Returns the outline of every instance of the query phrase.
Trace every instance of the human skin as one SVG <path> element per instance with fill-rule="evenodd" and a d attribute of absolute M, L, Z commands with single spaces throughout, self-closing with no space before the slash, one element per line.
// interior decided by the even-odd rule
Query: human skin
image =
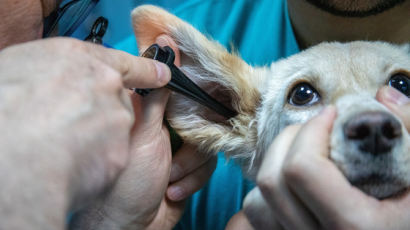
<path fill-rule="evenodd" d="M 191 155 L 202 155 L 198 153 L 194 154 L 192 146 L 185 145 L 171 158 L 171 150 L 169 142 L 169 134 L 166 128 L 162 123 L 166 103 L 166 99 L 160 97 L 154 92 L 145 97 L 138 103 L 134 100 L 134 110 L 137 121 L 131 133 L 131 156 L 128 167 L 122 172 L 116 183 L 102 201 L 88 207 L 73 218 L 71 229 L 155 229 L 172 229 L 181 217 L 184 205 L 183 201 L 169 199 L 170 193 L 174 186 L 185 188 L 200 187 L 212 173 L 216 166 L 216 162 L 205 157 L 199 158 Z M 180 62 L 176 45 L 169 36 L 161 35 L 156 39 L 156 43 L 162 46 L 170 46 L 175 50 L 176 56 L 175 64 L 178 66 Z M 178 163 L 184 172 L 172 172 L 171 165 L 171 160 Z M 148 105 L 156 104 L 154 109 L 143 109 Z M 186 173 L 182 180 L 178 177 Z M 203 162 L 198 166 L 194 165 Z M 188 166 L 184 166 L 186 161 Z M 155 104 L 152 100 L 156 100 Z"/>
<path fill-rule="evenodd" d="M 366 17 L 346 17 L 334 15 L 324 11 L 316 7 L 304 0 L 288 0 L 288 9 L 292 25 L 296 35 L 299 44 L 301 48 L 306 48 L 324 41 L 337 41 L 370 40 L 381 40 L 396 43 L 400 43 L 409 42 L 410 32 L 410 19 L 408 21 L 410 9 L 410 1 L 406 0 L 405 2 L 383 12 L 378 14 Z M 372 5 L 379 1 L 360 0 L 355 2 L 361 2 L 364 4 Z M 336 5 L 349 1 L 334 1 Z"/>
<path fill-rule="evenodd" d="M 55 8 L 54 1 L 50 0 L 46 1 L 39 1 L 19 0 L 15 1 L 9 0 L 5 0 L 0 3 L 0 7 L 1 15 L 5 20 L 0 25 L 0 49 L 13 44 L 16 44 L 41 38 L 42 30 L 42 18 L 47 15 Z M 179 191 L 181 188 L 185 188 L 185 193 L 181 196 L 179 192 L 172 193 L 172 185 L 168 188 L 167 192 L 168 198 L 171 198 L 171 200 L 181 200 L 192 192 L 196 186 L 190 186 L 193 184 L 184 187 L 183 178 L 187 179 L 188 177 L 192 181 L 198 181 L 197 179 L 193 179 L 189 176 L 195 175 L 200 169 L 208 168 L 204 166 L 211 165 L 206 159 L 200 159 L 196 165 L 196 163 L 190 164 L 190 166 L 183 166 L 187 164 L 181 164 L 177 167 L 171 167 L 176 169 L 181 167 L 184 169 L 174 170 L 171 169 L 171 177 L 171 181 L 178 180 L 174 178 L 182 178 L 182 180 L 178 183 L 183 187 L 179 187 Z M 65 209 L 61 207 L 69 206 L 63 198 L 60 198 L 54 202 L 61 202 L 63 206 L 54 206 L 54 208 L 58 210 L 60 208 Z M 64 217 L 63 213 L 65 212 L 64 210 L 60 212 L 56 211 L 52 212 L 57 215 L 59 219 L 58 223 L 62 225 L 61 221 Z M 153 216 L 157 217 L 150 220 L 156 220 L 160 219 L 158 215 L 154 215 L 156 213 L 163 213 L 161 212 L 156 212 L 159 210 L 154 210 Z M 172 210 L 172 206 L 165 206 L 164 210 Z M 191 152 L 185 150 L 184 154 L 188 156 Z M 181 171 L 185 173 L 177 175 L 176 171 Z M 36 213 L 43 216 L 46 212 L 43 213 L 39 211 Z M 44 198 L 44 193 L 39 192 L 39 197 L 43 196 Z M 24 51 L 24 55 L 30 54 L 30 52 Z M 14 169 L 20 168 L 20 170 L 25 170 L 25 168 L 15 167 Z M 53 228 L 53 224 L 48 226 L 53 229 L 57 229 L 58 228 Z M 34 177 L 33 181 L 37 181 L 37 177 Z M 155 76 L 155 73 L 152 74 L 147 76 Z M 159 191 L 160 195 L 165 191 Z M 160 199 L 165 201 L 165 197 L 163 197 Z M 158 85 L 154 85 L 151 87 L 158 87 Z M 152 224 L 157 222 L 154 221 L 149 223 Z M 25 206 L 21 209 L 28 209 Z M 176 195 L 172 199 L 172 194 Z M 103 55 L 101 56 L 112 56 L 110 55 Z M 56 192 L 58 193 L 53 194 L 65 194 Z M 60 187 L 57 191 L 61 191 Z M 310 37 L 307 35 L 306 39 Z M 295 30 L 299 33 L 298 29 Z M 163 174 L 167 177 L 166 173 Z M 289 9 L 292 9 L 291 5 Z M 176 156 L 175 159 L 179 159 Z M 191 166 L 197 166 L 197 168 Z M 159 207 L 156 204 L 155 207 Z M 31 225 L 31 229 L 34 227 Z M 182 157 L 183 159 L 187 158 Z M 200 178 L 204 178 L 203 176 Z M 40 201 L 37 203 L 41 203 Z M 8 229 L 7 227 L 4 228 Z M 296 29 L 296 23 L 295 26 Z M 30 212 L 32 214 L 34 213 Z"/>
<path fill-rule="evenodd" d="M 350 184 L 339 170 L 328 158 L 329 138 L 336 112 L 334 108 L 328 108 L 323 112 L 305 124 L 286 128 L 274 141 L 268 151 L 257 177 L 257 183 L 267 204 L 263 213 L 270 213 L 264 217 L 260 213 L 245 206 L 244 211 L 231 220 L 227 229 L 258 229 L 262 226 L 271 229 L 407 229 L 410 212 L 408 206 L 410 199 L 409 192 L 391 199 L 379 200 L 365 194 Z M 409 120 L 410 106 L 410 99 L 394 89 L 386 86 L 380 89 L 376 96 L 379 101 L 383 103 L 399 116 L 408 130 L 410 130 Z M 271 168 L 274 164 L 283 169 L 277 170 Z M 248 217 L 250 223 L 243 219 L 244 212 Z M 283 160 L 278 163 L 278 159 Z"/>
<path fill-rule="evenodd" d="M 2 186 L 0 224 L 0 229 L 64 229 L 66 212 L 83 207 L 108 187 L 125 167 L 129 157 L 130 131 L 134 123 L 134 118 L 130 99 L 124 87 L 161 87 L 170 80 L 170 71 L 165 65 L 146 59 L 132 56 L 121 51 L 109 50 L 93 44 L 66 38 L 56 38 L 47 40 L 39 40 L 5 48 L 0 53 L 0 88 L 1 94 L 0 123 L 3 131 L 1 135 L 1 182 Z"/>
<path fill-rule="evenodd" d="M 195 147 L 186 145 L 170 160 L 154 153 L 171 154 L 167 151 L 157 151 L 153 148 L 147 148 L 147 143 L 160 142 L 168 150 L 167 130 L 162 126 L 162 120 L 155 116 L 142 116 L 150 110 L 166 103 L 167 93 L 159 93 L 151 99 L 142 101 L 134 94 L 131 101 L 127 95 L 129 88 L 156 88 L 164 86 L 170 79 L 169 69 L 162 63 L 72 39 L 61 39 L 53 38 L 40 41 L 32 41 L 41 38 L 43 25 L 41 20 L 56 8 L 54 0 L 6 0 L 0 2 L 0 11 L 3 21 L 0 25 L 0 70 L 2 95 L 0 113 L 0 122 L 2 126 L 2 178 L 3 192 L 0 198 L 0 229 L 64 229 L 67 212 L 76 210 L 90 204 L 101 194 L 107 194 L 107 190 L 113 190 L 114 181 L 121 185 L 118 194 L 112 191 L 110 195 L 120 201 L 123 196 L 140 198 L 132 201 L 154 201 L 130 214 L 132 220 L 138 222 L 138 217 L 143 218 L 139 226 L 148 225 L 162 226 L 164 219 L 153 218 L 157 213 L 168 212 L 176 206 L 181 214 L 182 208 L 180 202 L 202 186 L 215 168 L 215 160 L 194 153 Z M 135 184 L 128 184 L 120 178 L 130 178 L 119 173 L 133 171 L 128 166 L 138 167 L 135 172 L 151 164 L 128 164 L 129 161 L 146 162 L 153 158 L 160 159 L 164 170 L 155 171 L 151 174 L 135 175 Z M 125 206 L 106 206 L 110 215 L 120 216 L 132 205 L 127 202 Z M 146 123 L 160 127 L 161 135 L 153 135 L 158 129 L 137 129 Z M 115 221 L 118 226 L 130 224 L 126 218 Z M 171 205 L 158 207 L 162 200 Z M 140 194 L 136 187 L 145 188 Z M 188 157 L 190 164 L 184 163 Z M 157 186 L 158 190 L 148 189 Z M 130 151 L 129 146 L 135 147 Z"/>
<path fill-rule="evenodd" d="M 264 177 L 258 181 L 258 186 L 264 187 L 262 194 L 270 206 L 264 213 L 272 213 L 265 219 L 254 219 L 257 213 L 247 212 L 248 217 L 255 226 L 263 226 L 265 221 L 270 224 L 276 223 L 276 229 L 315 229 L 319 226 L 308 223 L 321 223 L 316 220 L 330 219 L 337 225 L 327 223 L 320 226 L 326 229 L 334 229 L 335 225 L 339 229 L 377 229 L 371 226 L 376 226 L 381 229 L 391 229 L 391 220 L 395 220 L 397 229 L 408 225 L 407 218 L 397 218 L 389 219 L 392 215 L 385 215 L 388 211 L 393 209 L 406 215 L 409 211 L 406 205 L 410 199 L 408 194 L 400 199 L 394 201 L 380 202 L 371 200 L 363 194 L 358 195 L 356 190 L 346 189 L 351 187 L 333 164 L 323 155 L 318 155 L 322 157 L 319 161 L 313 161 L 300 157 L 311 164 L 309 168 L 302 164 L 292 170 L 292 176 L 275 177 L 275 175 L 268 176 L 269 172 L 260 172 Z M 379 14 L 360 18 L 342 17 L 328 13 L 312 5 L 305 0 L 288 0 L 288 8 L 292 25 L 301 48 L 305 48 L 322 42 L 335 40 L 340 41 L 365 40 L 382 40 L 399 43 L 409 42 L 410 32 L 410 22 L 407 17 L 410 10 L 410 1 L 406 1 L 402 4 Z M 295 212 L 289 213 L 282 212 L 274 214 L 270 209 L 277 210 L 284 210 L 283 205 L 290 205 L 283 193 L 277 193 L 288 186 L 278 186 L 278 177 L 291 187 L 297 179 L 303 178 L 305 187 L 296 188 L 302 191 L 314 187 L 313 192 L 304 195 L 308 199 L 317 199 L 317 204 L 308 204 L 308 208 L 314 209 L 316 215 L 310 215 L 311 219 L 299 215 Z M 384 86 L 377 94 L 376 98 L 394 113 L 399 116 L 409 130 L 410 108 L 409 99 L 396 90 Z M 286 131 L 281 135 L 284 143 L 296 142 L 300 143 L 319 134 L 314 130 L 307 131 L 308 135 L 299 135 L 295 130 L 291 131 Z M 226 229 L 254 229 L 241 211 L 232 218 Z M 343 200 L 355 197 L 355 207 L 338 208 L 335 201 L 322 199 L 324 193 L 328 193 L 335 197 L 339 197 Z M 333 174 L 325 178 L 309 177 L 305 175 L 312 175 L 317 168 L 324 168 Z M 275 154 L 291 154 L 290 145 L 276 143 Z M 344 186 L 344 190 L 335 190 L 331 193 L 328 187 L 315 186 L 320 183 L 328 183 L 330 180 L 334 186 Z M 327 136 L 318 144 L 318 152 L 323 152 L 327 145 L 326 140 Z M 366 216 L 360 210 L 366 209 L 373 210 L 372 217 Z M 373 5 L 376 1 L 362 0 L 357 2 Z M 357 217 L 357 219 L 346 219 L 346 213 Z M 280 172 L 286 175 L 288 168 L 284 167 Z M 300 149 L 310 148 L 311 144 L 307 146 L 299 145 Z M 325 125 L 317 123 L 318 130 Z M 286 200 L 280 204 L 273 200 Z M 332 1 L 338 3 L 343 5 L 345 1 Z M 302 194 L 297 194 L 297 199 L 301 198 Z M 323 211 L 331 208 L 333 212 Z M 274 195 L 278 199 L 271 199 Z"/>
<path fill-rule="evenodd" d="M 29 41 L 36 39 L 41 38 L 43 26 L 43 18 L 49 15 L 56 6 L 56 1 L 52 0 L 39 0 L 35 1 L 31 0 L 4 0 L 0 2 L 0 16 L 3 20 L 0 26 L 0 50 L 5 47 L 11 45 Z"/>

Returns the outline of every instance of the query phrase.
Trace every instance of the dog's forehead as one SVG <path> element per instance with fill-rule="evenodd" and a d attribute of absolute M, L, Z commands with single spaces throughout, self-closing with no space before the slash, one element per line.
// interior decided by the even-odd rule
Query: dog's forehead
<path fill-rule="evenodd" d="M 308 82 L 319 90 L 325 91 L 330 91 L 334 94 L 337 95 L 367 91 L 375 94 L 378 88 L 387 83 L 390 76 L 397 72 L 410 72 L 410 59 L 409 46 L 400 46 L 382 42 L 373 42 L 355 41 L 357 42 L 343 43 L 333 42 L 320 44 L 288 58 L 272 64 L 271 71 L 274 81 L 278 81 L 282 84 L 290 87 L 296 83 L 304 81 Z M 273 83 L 275 86 L 279 83 Z"/>

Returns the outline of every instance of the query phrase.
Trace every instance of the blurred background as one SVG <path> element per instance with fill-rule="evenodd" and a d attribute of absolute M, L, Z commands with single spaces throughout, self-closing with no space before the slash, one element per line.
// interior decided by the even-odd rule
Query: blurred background
<path fill-rule="evenodd" d="M 139 5 L 144 4 L 153 4 L 160 5 L 165 8 L 169 10 L 173 9 L 176 6 L 184 2 L 183 0 L 100 0 L 100 1 L 93 10 L 91 14 L 79 27 L 72 36 L 80 39 L 84 39 L 89 33 L 92 26 L 94 22 L 99 16 L 103 16 L 109 20 L 109 24 L 107 32 L 104 38 L 104 43 L 112 46 L 123 43 L 129 35 L 133 34 L 130 15 L 132 9 Z"/>

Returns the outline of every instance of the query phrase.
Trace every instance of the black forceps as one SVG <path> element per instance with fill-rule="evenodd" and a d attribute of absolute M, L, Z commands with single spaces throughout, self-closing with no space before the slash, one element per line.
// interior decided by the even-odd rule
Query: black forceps
<path fill-rule="evenodd" d="M 108 21 L 107 19 L 103 17 L 99 17 L 94 23 L 93 25 L 90 34 L 83 40 L 98 44 L 103 44 L 103 40 L 102 40 L 106 32 L 108 25 Z"/>
<path fill-rule="evenodd" d="M 181 94 L 205 106 L 223 116 L 228 119 L 233 117 L 237 115 L 237 112 L 231 110 L 223 105 L 208 94 L 204 91 L 191 80 L 178 68 L 174 65 L 175 55 L 173 51 L 169 46 L 161 47 L 157 44 L 153 44 L 140 56 L 144 57 L 149 58 L 159 61 L 168 65 L 171 71 L 171 79 L 169 83 L 164 87 L 166 87 L 173 91 Z M 149 93 L 153 89 L 134 89 L 135 92 L 143 96 Z"/>

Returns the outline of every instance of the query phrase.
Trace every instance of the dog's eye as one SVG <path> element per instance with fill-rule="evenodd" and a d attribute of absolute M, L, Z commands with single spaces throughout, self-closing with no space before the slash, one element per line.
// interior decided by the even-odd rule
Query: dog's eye
<path fill-rule="evenodd" d="M 392 76 L 389 81 L 389 86 L 393 87 L 401 92 L 408 97 L 410 97 L 410 81 L 409 77 L 402 73 L 397 73 Z"/>
<path fill-rule="evenodd" d="M 300 106 L 307 105 L 311 105 L 315 103 L 320 99 L 320 95 L 318 93 L 310 84 L 306 83 L 300 83 L 295 86 L 290 92 L 288 101 L 291 105 Z"/>

